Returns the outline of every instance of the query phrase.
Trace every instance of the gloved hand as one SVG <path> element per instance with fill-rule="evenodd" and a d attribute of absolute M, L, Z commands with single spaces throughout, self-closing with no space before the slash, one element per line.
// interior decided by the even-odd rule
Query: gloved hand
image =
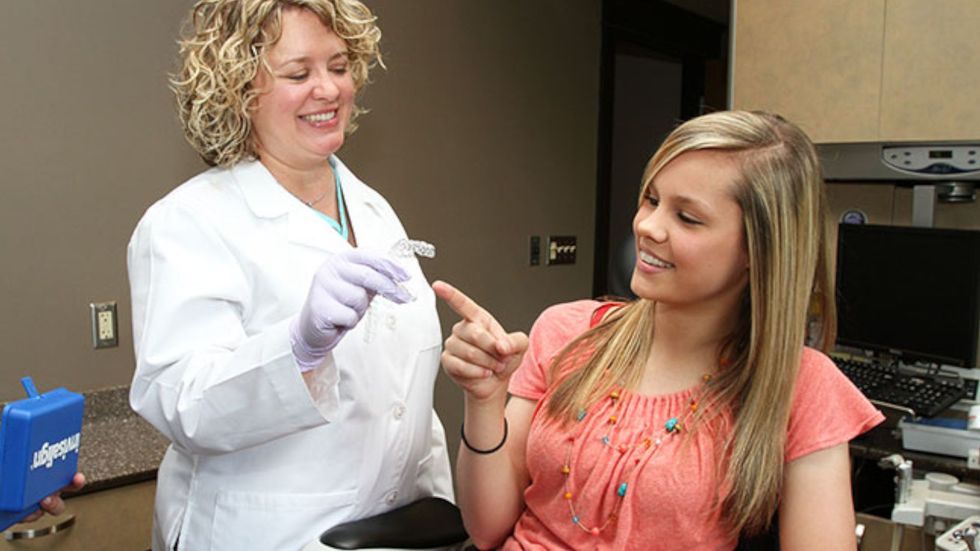
<path fill-rule="evenodd" d="M 358 249 L 354 249 L 330 256 L 315 273 L 311 287 L 302 309 L 290 326 L 290 337 L 293 353 L 300 368 L 304 372 L 315 368 L 329 351 L 333 349 L 344 335 L 360 321 L 374 296 L 379 294 L 392 301 L 401 304 L 412 300 L 411 294 L 398 283 L 411 279 L 409 275 L 394 262 L 379 254 Z"/>

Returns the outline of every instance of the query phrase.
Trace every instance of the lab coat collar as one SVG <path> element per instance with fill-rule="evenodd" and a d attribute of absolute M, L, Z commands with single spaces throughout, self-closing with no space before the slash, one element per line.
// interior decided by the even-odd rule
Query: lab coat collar
<path fill-rule="evenodd" d="M 271 219 L 288 215 L 288 236 L 291 241 L 326 250 L 335 250 L 348 244 L 315 213 L 278 183 L 269 171 L 259 160 L 240 162 L 231 169 L 232 175 L 242 194 L 248 207 L 256 217 Z M 383 210 L 379 197 L 362 182 L 334 155 L 329 160 L 340 179 L 350 219 L 354 225 L 363 222 L 357 228 L 357 237 L 360 245 L 368 235 L 364 235 L 365 218 L 357 215 L 363 205 L 378 213 Z"/>

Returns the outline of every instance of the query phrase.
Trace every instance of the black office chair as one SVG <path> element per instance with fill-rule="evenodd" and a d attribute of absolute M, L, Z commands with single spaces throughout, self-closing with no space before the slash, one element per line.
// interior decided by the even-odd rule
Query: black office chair
<path fill-rule="evenodd" d="M 408 549 L 429 550 L 462 549 L 468 537 L 458 508 L 448 501 L 435 497 L 429 497 L 375 516 L 334 526 L 322 534 L 318 540 L 307 545 L 302 551 L 323 551 L 369 549 L 376 550 L 399 550 Z"/>

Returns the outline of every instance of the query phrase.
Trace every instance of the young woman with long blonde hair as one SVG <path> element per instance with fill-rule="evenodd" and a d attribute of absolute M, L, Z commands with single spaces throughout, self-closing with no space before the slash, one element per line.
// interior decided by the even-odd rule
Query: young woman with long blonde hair
<path fill-rule="evenodd" d="M 847 442 L 884 419 L 822 352 L 804 346 L 808 308 L 816 300 L 822 307 L 821 349 L 827 350 L 835 337 L 834 287 L 824 190 L 814 146 L 800 129 L 776 115 L 753 112 L 719 112 L 688 121 L 673 131 L 646 167 L 634 227 L 638 257 L 630 286 L 639 299 L 625 304 L 586 300 L 554 306 L 542 313 L 529 334 L 507 332 L 477 304 L 444 282 L 433 287 L 463 317 L 446 343 L 442 367 L 465 391 L 466 407 L 457 472 L 459 501 L 469 533 L 480 548 L 527 549 L 733 549 L 741 537 L 766 531 L 778 510 L 780 540 L 784 549 L 852 550 L 855 545 Z"/>

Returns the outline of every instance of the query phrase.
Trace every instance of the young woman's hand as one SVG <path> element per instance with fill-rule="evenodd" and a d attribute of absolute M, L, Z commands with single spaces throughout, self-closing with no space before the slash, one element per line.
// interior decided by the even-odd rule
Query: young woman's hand
<path fill-rule="evenodd" d="M 432 286 L 437 296 L 464 319 L 453 326 L 452 335 L 446 340 L 442 357 L 442 365 L 447 374 L 466 392 L 469 399 L 483 401 L 498 397 L 505 397 L 510 376 L 520 363 L 528 344 L 528 337 L 522 332 L 507 333 L 489 313 L 460 291 L 445 282 L 437 281 Z"/>

